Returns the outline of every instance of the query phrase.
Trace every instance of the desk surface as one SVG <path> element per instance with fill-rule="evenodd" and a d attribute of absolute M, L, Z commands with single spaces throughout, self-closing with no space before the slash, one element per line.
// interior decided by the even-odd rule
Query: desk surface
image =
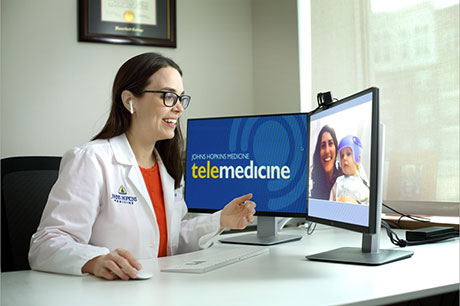
<path fill-rule="evenodd" d="M 305 229 L 289 228 L 281 232 L 292 234 L 299 233 L 303 235 L 302 240 L 270 247 L 270 252 L 244 261 L 203 274 L 189 274 L 158 272 L 162 267 L 179 260 L 182 255 L 142 261 L 144 268 L 154 271 L 155 275 L 152 279 L 141 281 L 105 281 L 90 275 L 84 277 L 63 275 L 33 271 L 7 272 L 1 274 L 1 305 L 7 306 L 34 305 L 151 305 L 156 304 L 173 305 L 282 305 L 287 303 L 291 305 L 386 304 L 459 290 L 459 239 L 432 244 L 404 248 L 415 252 L 413 257 L 381 266 L 365 266 L 307 261 L 304 256 L 344 246 L 361 247 L 361 234 L 343 230 L 319 226 L 312 235 L 307 237 Z M 395 249 L 382 230 L 381 248 Z M 233 246 L 219 244 L 219 248 Z M 403 231 L 398 231 L 399 236 L 404 237 Z"/>

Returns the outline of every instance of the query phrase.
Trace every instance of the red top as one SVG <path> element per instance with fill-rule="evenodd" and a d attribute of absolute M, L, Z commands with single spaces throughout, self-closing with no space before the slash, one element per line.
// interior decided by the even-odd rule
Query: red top
<path fill-rule="evenodd" d="M 142 174 L 151 200 L 152 201 L 155 214 L 159 229 L 160 238 L 158 254 L 158 257 L 163 257 L 167 255 L 167 228 L 165 210 L 163 193 L 159 171 L 158 164 L 155 164 L 152 168 L 148 169 L 140 168 Z"/>

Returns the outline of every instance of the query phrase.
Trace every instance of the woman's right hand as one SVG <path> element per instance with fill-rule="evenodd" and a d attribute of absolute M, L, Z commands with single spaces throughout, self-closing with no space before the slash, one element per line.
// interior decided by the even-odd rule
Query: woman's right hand
<path fill-rule="evenodd" d="M 122 249 L 116 249 L 106 255 L 102 255 L 94 258 L 85 263 L 85 264 L 82 268 L 82 273 L 89 273 L 108 280 L 113 280 L 118 279 L 127 280 L 131 278 L 136 278 L 137 272 L 136 270 L 140 270 L 142 267 L 140 263 L 136 259 L 129 251 Z"/>

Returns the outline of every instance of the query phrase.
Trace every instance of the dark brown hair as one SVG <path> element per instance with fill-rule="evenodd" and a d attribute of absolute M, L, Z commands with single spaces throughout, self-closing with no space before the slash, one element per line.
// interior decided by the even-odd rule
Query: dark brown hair
<path fill-rule="evenodd" d="M 156 53 L 151 52 L 138 55 L 130 59 L 122 65 L 118 71 L 113 84 L 112 93 L 112 103 L 109 117 L 105 125 L 102 129 L 93 139 L 108 139 L 125 133 L 129 128 L 131 121 L 131 114 L 124 106 L 121 97 L 121 93 L 125 90 L 130 90 L 137 98 L 143 95 L 142 91 L 146 88 L 149 83 L 149 78 L 161 68 L 171 67 L 177 70 L 182 77 L 182 72 L 179 66 L 171 59 Z M 183 137 L 178 120 L 174 137 L 171 139 L 157 141 L 155 147 L 164 163 L 168 173 L 172 176 L 175 181 L 175 188 L 179 187 L 184 172 L 183 157 Z"/>
<path fill-rule="evenodd" d="M 338 143 L 335 131 L 330 125 L 323 126 L 318 135 L 315 149 L 313 157 L 313 166 L 311 175 L 313 183 L 313 187 L 311 191 L 311 197 L 318 199 L 322 199 L 329 200 L 330 191 L 336 180 L 338 176 L 343 174 L 341 170 L 336 165 L 334 160 L 333 174 L 332 181 L 329 180 L 325 171 L 321 163 L 320 151 L 321 149 L 321 141 L 323 134 L 327 132 L 331 135 L 335 148 L 336 156 L 337 158 L 338 147 Z"/>

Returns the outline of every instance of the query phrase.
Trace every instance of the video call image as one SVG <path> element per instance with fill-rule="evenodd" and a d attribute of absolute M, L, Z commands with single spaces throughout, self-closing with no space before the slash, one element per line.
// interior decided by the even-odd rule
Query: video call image
<path fill-rule="evenodd" d="M 372 95 L 369 94 L 347 102 L 311 116 L 310 129 L 309 178 L 309 215 L 316 217 L 360 225 L 367 226 L 368 220 L 370 189 L 369 190 L 372 114 Z"/>
<path fill-rule="evenodd" d="M 189 208 L 194 208 L 214 210 L 220 209 L 235 197 L 247 193 L 252 193 L 259 212 L 295 213 L 305 213 L 305 206 L 307 173 L 303 170 L 307 168 L 307 147 L 308 143 L 307 130 L 307 114 L 289 114 L 283 115 L 189 120 L 187 130 L 186 201 Z"/>

